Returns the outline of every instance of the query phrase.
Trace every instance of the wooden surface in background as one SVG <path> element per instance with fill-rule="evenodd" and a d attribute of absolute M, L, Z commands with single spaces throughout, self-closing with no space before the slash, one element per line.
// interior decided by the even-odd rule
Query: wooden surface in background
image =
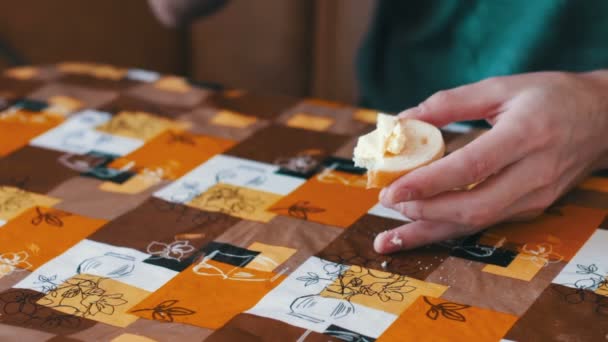
<path fill-rule="evenodd" d="M 368 27 L 376 0 L 328 0 L 268 0 L 262 1 L 232 0 L 218 13 L 193 23 L 189 29 L 177 30 L 165 29 L 154 17 L 145 0 L 114 0 L 92 1 L 70 0 L 21 0 L 16 1 L 0 1 L 0 40 L 5 41 L 33 64 L 40 64 L 79 60 L 145 68 L 167 73 L 184 74 L 199 80 L 220 83 L 232 87 L 304 97 L 314 97 L 351 103 L 357 102 L 357 85 L 354 67 L 355 58 L 360 42 Z M 0 57 L 0 70 L 5 62 Z"/>
<path fill-rule="evenodd" d="M 5 41 L 22 55 L 28 62 L 36 64 L 51 63 L 69 60 L 82 60 L 145 68 L 166 72 L 185 72 L 184 56 L 186 52 L 178 31 L 163 28 L 152 14 L 145 0 L 109 0 L 97 1 L 63 0 L 42 1 L 38 0 L 19 0 L 17 1 L 0 1 L 0 39 Z"/>

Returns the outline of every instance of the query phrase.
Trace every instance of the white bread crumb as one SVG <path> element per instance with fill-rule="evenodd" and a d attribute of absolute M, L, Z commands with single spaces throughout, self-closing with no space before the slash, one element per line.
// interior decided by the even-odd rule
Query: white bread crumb
<path fill-rule="evenodd" d="M 393 236 L 390 241 L 393 245 L 401 247 L 403 245 L 403 241 L 397 234 L 393 235 Z"/>

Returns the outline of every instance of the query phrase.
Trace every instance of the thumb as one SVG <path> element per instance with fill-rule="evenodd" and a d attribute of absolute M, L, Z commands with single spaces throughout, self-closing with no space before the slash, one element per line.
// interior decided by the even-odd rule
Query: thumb
<path fill-rule="evenodd" d="M 503 103 L 510 98 L 512 91 L 506 78 L 491 78 L 476 83 L 438 92 L 433 95 L 416 107 L 404 111 L 399 114 L 399 117 L 419 120 L 424 121 L 439 127 L 459 121 L 487 119 L 492 117 L 499 113 Z"/>

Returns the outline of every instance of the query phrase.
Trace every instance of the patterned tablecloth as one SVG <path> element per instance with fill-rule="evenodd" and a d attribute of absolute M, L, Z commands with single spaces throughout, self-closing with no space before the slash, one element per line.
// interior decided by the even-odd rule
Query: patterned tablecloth
<path fill-rule="evenodd" d="M 608 336 L 608 186 L 608 173 L 593 175 L 536 221 L 496 226 L 476 235 L 389 256 L 376 255 L 371 242 L 377 233 L 404 223 L 405 219 L 377 204 L 378 191 L 365 189 L 364 170 L 354 167 L 350 160 L 356 137 L 374 128 L 375 112 L 335 103 L 224 89 L 147 71 L 81 63 L 65 63 L 59 65 L 10 69 L 0 77 L 0 340 L 107 341 L 373 341 L 444 340 L 457 341 L 607 340 Z M 483 132 L 455 125 L 443 131 L 450 152 Z"/>

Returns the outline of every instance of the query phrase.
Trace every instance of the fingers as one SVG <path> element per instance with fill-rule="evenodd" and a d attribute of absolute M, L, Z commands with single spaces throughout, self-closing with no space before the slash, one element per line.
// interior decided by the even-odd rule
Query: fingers
<path fill-rule="evenodd" d="M 399 114 L 400 117 L 410 118 L 425 121 L 439 127 L 458 121 L 485 119 L 492 117 L 499 112 L 503 102 L 507 101 L 510 97 L 515 87 L 511 87 L 509 78 L 491 78 L 476 83 L 438 92 L 433 95 L 416 107 L 407 110 Z"/>
<path fill-rule="evenodd" d="M 523 197 L 504 210 L 501 220 L 518 221 L 529 220 L 539 216 L 549 207 L 554 204 L 559 197 L 580 182 L 588 172 L 581 172 L 578 165 L 574 165 L 569 168 L 555 181 L 550 184 L 540 188 Z"/>
<path fill-rule="evenodd" d="M 219 9 L 228 1 L 224 0 L 206 0 L 202 1 L 198 0 L 148 0 L 148 3 L 153 13 L 164 26 L 172 28 L 189 24 L 190 22 L 198 17 L 207 15 Z"/>
<path fill-rule="evenodd" d="M 507 166 L 519 160 L 525 156 L 535 147 L 527 142 L 528 138 L 524 130 L 520 128 L 517 122 L 497 126 L 479 137 L 464 147 L 433 163 L 413 171 L 392 183 L 381 196 L 382 205 L 390 206 L 400 202 L 424 199 L 449 191 L 476 183 L 498 172 Z"/>
<path fill-rule="evenodd" d="M 455 224 L 424 221 L 418 221 L 410 223 L 380 234 L 374 239 L 374 248 L 377 253 L 385 254 L 414 248 L 428 244 L 445 240 L 472 233 L 472 229 Z"/>
<path fill-rule="evenodd" d="M 499 175 L 491 177 L 470 191 L 455 191 L 439 195 L 428 199 L 399 203 L 393 206 L 404 215 L 414 220 L 423 220 L 454 223 L 474 227 L 482 227 L 496 222 L 503 218 L 505 209 L 508 208 L 518 200 L 538 189 L 549 185 L 548 180 L 554 177 L 546 175 L 539 165 L 544 165 L 544 155 L 537 153 L 504 169 Z"/>

